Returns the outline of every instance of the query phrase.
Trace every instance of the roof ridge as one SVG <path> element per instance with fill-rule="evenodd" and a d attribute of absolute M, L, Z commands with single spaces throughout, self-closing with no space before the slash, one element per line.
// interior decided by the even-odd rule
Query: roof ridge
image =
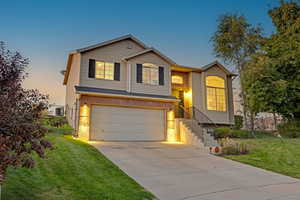
<path fill-rule="evenodd" d="M 89 46 L 77 49 L 71 53 L 81 53 L 86 51 L 93 50 L 93 49 L 108 45 L 112 43 L 114 43 L 123 40 L 127 39 L 131 39 L 140 45 L 147 50 L 148 46 L 131 34 L 127 34 L 113 39 L 104 41 L 93 45 L 89 45 Z"/>

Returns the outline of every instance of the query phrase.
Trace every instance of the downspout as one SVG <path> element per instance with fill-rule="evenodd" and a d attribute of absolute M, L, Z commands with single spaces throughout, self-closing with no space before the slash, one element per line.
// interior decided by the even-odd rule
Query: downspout
<path fill-rule="evenodd" d="M 74 137 L 78 137 L 78 131 L 79 119 L 78 115 L 79 117 L 79 107 L 78 109 L 79 105 L 79 99 L 76 98 L 75 107 L 75 128 L 73 134 Z"/>
<path fill-rule="evenodd" d="M 130 94 L 131 92 L 132 89 L 131 88 L 131 65 L 128 61 L 127 64 L 127 90 Z"/>

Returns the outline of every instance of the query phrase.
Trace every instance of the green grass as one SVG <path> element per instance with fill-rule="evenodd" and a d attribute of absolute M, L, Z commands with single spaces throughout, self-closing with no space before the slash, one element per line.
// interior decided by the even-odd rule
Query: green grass
<path fill-rule="evenodd" d="M 237 161 L 251 165 L 268 170 L 286 175 L 300 179 L 300 139 L 283 139 L 283 143 L 279 138 L 271 137 L 261 137 L 263 138 L 251 139 L 241 139 L 237 140 L 249 145 L 250 149 L 250 153 L 246 155 L 228 156 L 224 156 L 224 157 Z"/>
<path fill-rule="evenodd" d="M 93 147 L 83 142 L 77 140 L 73 140 L 70 136 L 65 136 L 61 134 L 56 134 L 52 133 L 46 138 L 56 145 L 54 149 L 48 151 L 44 160 L 36 157 L 36 167 L 32 169 L 20 168 L 8 170 L 7 181 L 3 186 L 2 197 L 5 200 L 35 200 L 39 199 L 46 200 L 75 200 L 79 199 L 88 200 L 88 199 L 95 200 L 99 199 L 104 200 L 108 199 L 111 200 L 139 200 L 154 199 L 153 195 L 137 184 L 134 180 L 129 177 Z"/>

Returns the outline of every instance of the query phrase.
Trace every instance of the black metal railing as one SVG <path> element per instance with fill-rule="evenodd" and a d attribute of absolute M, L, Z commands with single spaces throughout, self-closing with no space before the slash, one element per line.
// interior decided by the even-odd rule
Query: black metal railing
<path fill-rule="evenodd" d="M 200 122 L 202 124 L 209 124 L 211 127 L 216 128 L 217 128 L 217 126 L 214 122 L 213 120 L 212 120 L 205 114 L 197 108 L 195 106 L 191 107 L 192 109 L 192 114 L 193 118 Z"/>
<path fill-rule="evenodd" d="M 179 109 L 184 113 L 184 117 L 185 119 L 189 119 L 190 120 L 185 122 L 189 124 L 193 132 L 199 136 L 202 140 L 203 142 L 203 132 L 204 127 L 208 127 L 206 128 L 206 132 L 215 138 L 214 129 L 215 128 L 217 128 L 217 125 L 205 114 L 197 108 L 193 106 L 193 107 L 186 108 L 182 106 L 179 106 Z"/>

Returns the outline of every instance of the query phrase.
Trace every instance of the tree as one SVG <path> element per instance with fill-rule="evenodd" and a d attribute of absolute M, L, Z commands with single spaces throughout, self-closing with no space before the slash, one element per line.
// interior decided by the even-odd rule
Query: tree
<path fill-rule="evenodd" d="M 247 19 L 243 16 L 235 14 L 225 14 L 220 17 L 218 21 L 217 31 L 214 34 L 211 39 L 213 43 L 213 50 L 216 57 L 222 58 L 225 62 L 231 64 L 235 65 L 237 71 L 239 75 L 241 88 L 241 96 L 244 109 L 243 108 L 244 122 L 246 125 L 247 119 L 247 114 L 245 92 L 244 88 L 242 84 L 243 76 L 242 72 L 244 71 L 246 64 L 250 58 L 259 48 L 262 41 L 261 30 L 260 26 L 254 27 L 247 23 Z"/>
<path fill-rule="evenodd" d="M 45 148 L 50 148 L 51 144 L 43 138 L 45 135 L 46 130 L 42 127 L 40 120 L 42 111 L 46 109 L 48 104 L 48 97 L 39 93 L 37 90 L 27 90 L 22 87 L 22 83 L 26 76 L 25 70 L 28 64 L 28 59 L 22 57 L 20 53 L 7 50 L 3 42 L 0 42 L 0 186 L 4 183 L 7 167 L 12 166 L 21 166 L 29 168 L 34 167 L 34 161 L 31 153 L 36 152 L 40 157 L 44 157 Z"/>
<path fill-rule="evenodd" d="M 245 85 L 248 96 L 249 106 L 259 112 L 267 112 L 278 113 L 288 119 L 293 119 L 300 120 L 300 38 L 300 5 L 294 1 L 281 1 L 280 6 L 274 8 L 269 11 L 269 14 L 276 28 L 276 32 L 266 39 L 264 44 L 260 52 L 254 55 L 248 65 L 245 75 Z"/>

